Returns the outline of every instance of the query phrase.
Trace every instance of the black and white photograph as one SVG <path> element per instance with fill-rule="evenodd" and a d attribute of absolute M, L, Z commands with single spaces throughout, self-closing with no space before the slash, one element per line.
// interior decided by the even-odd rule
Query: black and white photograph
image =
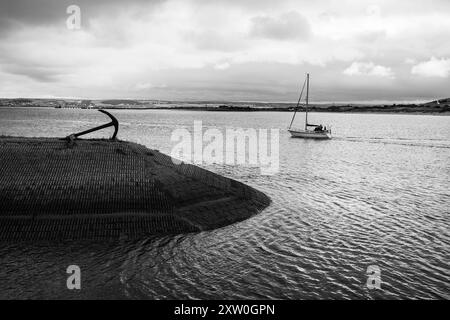
<path fill-rule="evenodd" d="M 235 316 L 282 318 L 283 306 L 307 300 L 449 300 L 450 294 L 450 0 L 94 0 L 0 0 L 0 300 L 142 300 L 166 302 L 160 311 L 171 319 L 231 318 Z"/>

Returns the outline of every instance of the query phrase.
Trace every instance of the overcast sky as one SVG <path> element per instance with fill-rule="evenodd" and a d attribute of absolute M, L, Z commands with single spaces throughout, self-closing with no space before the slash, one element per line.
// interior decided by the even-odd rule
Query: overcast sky
<path fill-rule="evenodd" d="M 295 101 L 306 71 L 311 73 L 311 97 L 313 101 L 390 101 L 423 100 L 450 97 L 450 0 L 318 0 L 314 1 L 288 0 L 157 0 L 153 1 L 135 0 L 77 0 L 0 0 L 0 97 L 140 98 L 186 100 Z M 67 6 L 77 4 L 81 10 L 81 29 L 75 30 L 67 28 Z"/>

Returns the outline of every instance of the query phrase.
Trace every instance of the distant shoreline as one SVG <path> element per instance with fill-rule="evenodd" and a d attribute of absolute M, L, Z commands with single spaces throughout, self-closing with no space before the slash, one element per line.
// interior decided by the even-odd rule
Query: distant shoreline
<path fill-rule="evenodd" d="M 294 110 L 301 112 L 305 112 L 305 106 L 301 105 L 297 108 L 296 103 L 256 102 L 227 102 L 197 101 L 193 102 L 185 101 L 134 100 L 117 99 L 109 100 L 80 100 L 58 99 L 0 99 L 0 107 L 15 107 L 20 108 L 39 107 L 43 107 L 59 109 L 84 109 L 133 110 L 175 110 L 198 111 L 235 112 L 294 112 Z M 310 103 L 308 110 L 312 112 L 351 113 L 399 114 L 429 114 L 446 115 L 450 114 L 450 98 L 446 98 L 424 103 L 399 103 L 383 104 L 379 103 L 375 104 L 341 103 Z"/>
<path fill-rule="evenodd" d="M 253 108 L 245 109 L 237 107 L 237 108 L 222 109 L 214 107 L 186 107 L 182 106 L 172 107 L 117 107 L 113 106 L 88 108 L 57 108 L 50 106 L 10 106 L 0 105 L 0 108 L 33 108 L 74 109 L 95 110 L 99 110 L 103 109 L 108 110 L 174 110 L 188 111 L 225 112 L 295 112 L 290 108 Z M 308 112 L 317 113 L 334 113 L 357 114 L 400 114 L 423 115 L 443 115 L 447 116 L 450 115 L 450 110 L 427 110 L 419 109 L 421 110 L 408 109 L 380 108 L 366 107 L 368 108 L 355 108 L 348 110 L 331 110 L 327 108 L 319 108 L 311 107 Z M 303 108 L 300 108 L 296 111 L 300 113 L 306 110 Z"/>

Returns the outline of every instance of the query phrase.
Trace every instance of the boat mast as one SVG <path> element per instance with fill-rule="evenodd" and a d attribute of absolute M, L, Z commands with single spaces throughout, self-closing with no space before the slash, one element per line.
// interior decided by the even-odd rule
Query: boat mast
<path fill-rule="evenodd" d="M 306 113 L 305 120 L 305 130 L 307 130 L 308 126 L 308 112 L 309 96 L 309 73 L 307 73 L 307 83 L 306 100 L 306 104 L 305 115 Z"/>
<path fill-rule="evenodd" d="M 306 78 L 303 84 L 299 98 L 296 106 L 294 112 L 291 122 L 288 129 L 292 129 L 291 128 L 294 120 L 300 104 L 301 100 L 305 87 L 306 83 Z"/>

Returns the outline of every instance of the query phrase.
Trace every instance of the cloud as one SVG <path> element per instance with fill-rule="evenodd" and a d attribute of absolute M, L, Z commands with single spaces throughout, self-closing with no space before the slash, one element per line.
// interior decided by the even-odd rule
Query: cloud
<path fill-rule="evenodd" d="M 248 42 L 241 33 L 221 32 L 210 30 L 201 31 L 191 31 L 186 33 L 185 39 L 194 45 L 198 49 L 202 50 L 221 51 L 228 52 L 237 51 L 243 48 L 247 47 Z"/>
<path fill-rule="evenodd" d="M 316 99 L 361 99 L 379 98 L 381 90 L 386 99 L 445 96 L 448 92 L 448 72 L 443 58 L 450 58 L 450 0 L 433 0 L 431 5 L 424 6 L 422 0 L 344 0 L 299 1 L 295 0 L 131 0 L 125 2 L 121 0 L 0 0 L 0 96 L 41 96 L 45 94 L 56 96 L 113 97 L 146 97 L 164 99 L 203 98 L 248 100 L 253 99 L 276 100 L 296 100 L 300 75 L 309 72 L 313 75 Z M 77 3 L 81 9 L 81 30 L 72 31 L 66 28 L 66 6 Z M 437 75 L 432 83 L 424 82 L 419 73 Z M 438 57 L 431 64 L 439 64 L 433 72 L 422 70 L 431 68 L 428 59 L 433 56 Z M 382 79 L 391 79 L 395 76 L 396 81 L 378 81 Z"/>
<path fill-rule="evenodd" d="M 279 40 L 298 39 L 308 39 L 311 34 L 311 28 L 306 18 L 297 12 L 294 11 L 285 13 L 277 17 L 267 16 L 258 16 L 251 19 L 252 24 L 250 34 L 255 37 Z"/>
<path fill-rule="evenodd" d="M 65 28 L 65 22 L 68 16 L 66 11 L 67 7 L 74 4 L 79 6 L 81 10 L 82 26 L 87 28 L 90 20 L 101 15 L 105 14 L 109 15 L 112 22 L 116 15 L 123 11 L 123 1 L 119 0 L 98 0 L 94 1 L 88 0 L 32 0 L 7 0 L 5 1 L 0 1 L 0 36 L 9 32 L 13 32 L 17 27 L 17 25 L 26 26 L 42 26 L 59 25 Z M 139 5 L 147 8 L 153 7 L 166 1 L 167 0 L 127 0 L 127 8 Z"/>
<path fill-rule="evenodd" d="M 214 69 L 219 70 L 223 70 L 227 69 L 231 66 L 230 63 L 226 62 L 222 63 L 219 63 L 215 65 L 214 64 Z"/>
<path fill-rule="evenodd" d="M 1 68 L 5 71 L 11 74 L 20 75 L 26 76 L 32 79 L 42 82 L 49 82 L 56 81 L 58 77 L 63 71 L 57 68 L 38 66 L 28 66 L 12 65 L 8 65 Z"/>
<path fill-rule="evenodd" d="M 381 10 L 380 6 L 372 4 L 373 5 L 369 5 L 366 9 L 366 14 L 369 16 L 380 16 L 381 12 Z"/>
<path fill-rule="evenodd" d="M 140 82 L 142 83 L 137 83 L 135 86 L 135 90 L 139 91 L 143 90 L 156 89 L 166 88 L 168 86 L 165 84 L 160 84 L 156 85 L 148 82 Z"/>
<path fill-rule="evenodd" d="M 372 43 L 376 41 L 382 40 L 386 38 L 387 34 L 385 30 L 374 30 L 376 31 L 372 31 L 361 33 L 357 38 L 358 40 L 366 42 L 370 42 Z"/>
<path fill-rule="evenodd" d="M 443 58 L 439 59 L 432 57 L 430 60 L 421 62 L 413 66 L 411 70 L 411 74 L 426 77 L 434 77 L 445 78 L 449 77 L 450 73 L 450 59 Z"/>
<path fill-rule="evenodd" d="M 351 76 L 361 76 L 361 75 L 381 77 L 394 78 L 394 74 L 390 67 L 380 66 L 382 65 L 376 65 L 372 62 L 353 62 L 350 66 L 343 71 L 344 74 Z"/>

